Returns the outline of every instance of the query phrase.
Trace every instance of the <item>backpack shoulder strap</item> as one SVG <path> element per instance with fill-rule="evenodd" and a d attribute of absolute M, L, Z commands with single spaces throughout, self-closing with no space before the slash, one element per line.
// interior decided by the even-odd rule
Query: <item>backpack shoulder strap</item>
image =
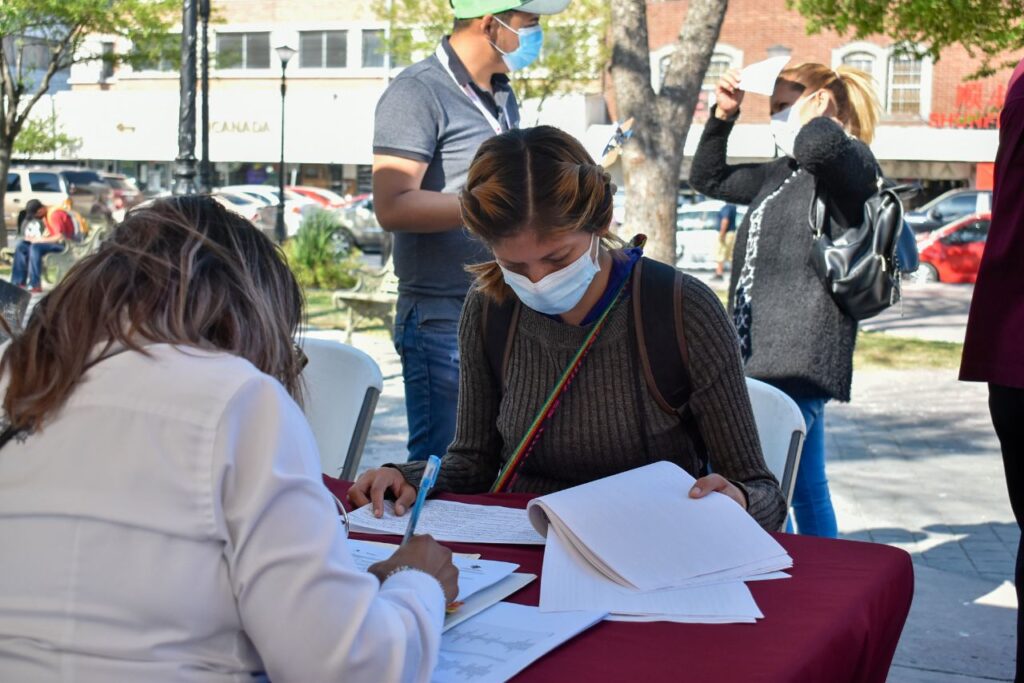
<path fill-rule="evenodd" d="M 692 388 L 691 378 L 688 369 L 688 351 L 682 322 L 683 294 L 682 274 L 675 267 L 645 257 L 635 266 L 632 297 L 635 326 L 644 377 L 651 395 L 666 413 L 681 414 L 687 408 Z"/>
<path fill-rule="evenodd" d="M 492 375 L 499 384 L 501 393 L 504 394 L 506 388 L 505 383 L 506 372 L 521 308 L 518 298 L 510 297 L 499 303 L 488 297 L 484 297 L 482 311 L 482 330 L 485 353 Z"/>

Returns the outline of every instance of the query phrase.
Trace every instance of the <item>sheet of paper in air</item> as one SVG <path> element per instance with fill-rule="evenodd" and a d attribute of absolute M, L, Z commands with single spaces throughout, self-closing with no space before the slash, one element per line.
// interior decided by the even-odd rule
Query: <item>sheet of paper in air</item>
<path fill-rule="evenodd" d="M 453 556 L 452 561 L 459 571 L 459 593 L 456 601 L 464 601 L 470 596 L 504 579 L 519 567 L 512 563 L 473 559 L 466 559 Z M 391 546 L 369 542 L 349 539 L 347 543 L 357 567 L 364 571 L 371 565 L 389 558 L 399 546 Z"/>
<path fill-rule="evenodd" d="M 417 534 L 429 534 L 439 541 L 487 544 L 518 544 L 543 545 L 544 539 L 532 527 L 525 510 L 495 506 L 474 505 L 440 500 L 428 500 L 424 505 L 416 530 Z M 385 501 L 384 515 L 379 519 L 374 517 L 370 505 L 363 506 L 348 515 L 352 532 L 403 535 L 408 523 L 409 515 L 395 516 L 393 502 Z"/>
<path fill-rule="evenodd" d="M 551 528 L 548 533 L 545 551 L 541 589 L 540 608 L 543 612 L 589 609 L 608 611 L 610 620 L 670 621 L 685 623 L 752 623 L 763 616 L 746 585 L 740 580 L 706 586 L 648 591 L 640 591 L 619 585 L 601 574 L 565 543 L 557 529 Z"/>
<path fill-rule="evenodd" d="M 491 683 L 511 678 L 542 656 L 601 620 L 604 614 L 596 611 L 553 613 L 541 613 L 538 608 L 508 603 L 499 603 L 445 633 L 442 638 L 438 662 L 431 680 L 435 683 Z"/>
<path fill-rule="evenodd" d="M 621 585 L 645 591 L 746 578 L 789 568 L 793 562 L 784 549 L 729 497 L 716 493 L 694 500 L 687 495 L 695 479 L 675 464 L 663 461 L 534 499 L 528 505 L 530 520 L 539 532 L 550 533 L 548 525 L 557 527 L 566 543 L 603 575 Z"/>
<path fill-rule="evenodd" d="M 784 55 L 770 58 L 751 64 L 741 70 L 739 88 L 744 91 L 768 96 L 772 95 L 777 80 L 780 74 L 792 58 Z"/>

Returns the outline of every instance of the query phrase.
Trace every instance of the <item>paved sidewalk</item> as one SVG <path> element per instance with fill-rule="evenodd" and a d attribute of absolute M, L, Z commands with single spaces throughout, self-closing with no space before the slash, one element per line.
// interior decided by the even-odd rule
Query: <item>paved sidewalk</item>
<path fill-rule="evenodd" d="M 996 440 L 988 419 L 985 386 L 956 382 L 954 371 L 872 371 L 855 375 L 853 403 L 830 405 L 827 412 L 830 480 L 841 531 L 846 538 L 892 544 L 911 553 L 915 565 L 916 589 L 914 604 L 889 678 L 896 683 L 959 683 L 1012 679 L 1014 657 L 1015 599 L 1012 587 L 1014 554 L 1019 535 L 1009 507 Z M 360 469 L 404 459 L 406 428 L 400 364 L 389 339 L 383 334 L 356 334 L 355 344 L 376 358 L 385 376 L 385 385 Z"/>

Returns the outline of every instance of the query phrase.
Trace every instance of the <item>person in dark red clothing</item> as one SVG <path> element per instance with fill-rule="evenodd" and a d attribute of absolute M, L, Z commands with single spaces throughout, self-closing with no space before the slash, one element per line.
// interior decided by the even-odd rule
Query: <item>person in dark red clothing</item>
<path fill-rule="evenodd" d="M 991 224 L 970 310 L 960 374 L 962 381 L 983 381 L 989 383 L 989 407 L 994 427 L 1000 442 L 1010 501 L 1018 526 L 1024 527 L 1024 275 L 1020 272 L 1024 259 L 1024 77 L 1024 59 L 1012 74 L 1000 121 L 1000 141 L 996 159 Z M 1017 629 L 1017 681 L 1024 681 L 1024 618 L 1019 610 Z M 1018 547 L 1015 581 L 1019 605 L 1024 603 L 1024 544 Z"/>
<path fill-rule="evenodd" d="M 31 200 L 26 204 L 25 217 L 34 217 L 42 222 L 45 228 L 42 235 L 37 237 L 25 237 L 16 246 L 11 278 L 13 284 L 24 287 L 28 278 L 32 293 L 41 293 L 42 258 L 45 254 L 62 251 L 65 247 L 63 242 L 74 238 L 74 224 L 70 215 L 62 209 L 47 207 L 37 200 Z"/>

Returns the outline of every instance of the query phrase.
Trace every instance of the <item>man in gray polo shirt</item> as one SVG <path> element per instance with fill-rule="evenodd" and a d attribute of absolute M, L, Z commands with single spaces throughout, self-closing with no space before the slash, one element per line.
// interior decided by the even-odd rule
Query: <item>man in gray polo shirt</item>
<path fill-rule="evenodd" d="M 538 15 L 562 12 L 570 0 L 451 0 L 456 19 L 452 35 L 443 39 L 434 55 L 404 70 L 389 86 L 376 107 L 373 182 L 375 212 L 384 230 L 394 233 L 394 259 L 399 286 L 394 343 L 402 360 L 409 434 L 409 460 L 424 460 L 431 454 L 444 455 L 454 435 L 459 366 L 457 327 L 462 305 L 471 281 L 464 266 L 489 259 L 489 251 L 463 231 L 457 194 L 464 184 L 469 166 L 482 141 L 519 125 L 518 105 L 505 73 L 528 66 L 539 54 L 542 38 Z"/>

